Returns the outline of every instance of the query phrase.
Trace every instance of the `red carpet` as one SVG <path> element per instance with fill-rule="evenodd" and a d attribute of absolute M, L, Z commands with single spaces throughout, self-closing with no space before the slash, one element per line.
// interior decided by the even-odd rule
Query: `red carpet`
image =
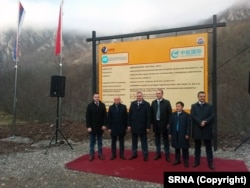
<path fill-rule="evenodd" d="M 68 169 L 110 176 L 114 176 L 124 178 L 157 183 L 163 184 L 164 172 L 212 172 L 248 172 L 248 170 L 244 162 L 245 161 L 233 160 L 228 160 L 217 158 L 214 159 L 215 170 L 211 170 L 208 168 L 206 158 L 202 156 L 200 166 L 193 168 L 192 165 L 194 158 L 193 156 L 190 156 L 190 167 L 185 169 L 183 163 L 175 166 L 165 160 L 164 153 L 161 159 L 155 161 L 153 159 L 155 155 L 155 152 L 149 152 L 149 160 L 146 162 L 143 161 L 143 157 L 141 152 L 138 152 L 138 158 L 133 160 L 123 160 L 118 157 L 114 160 L 110 160 L 111 153 L 109 148 L 104 148 L 103 152 L 105 159 L 104 161 L 100 160 L 96 155 L 93 161 L 88 160 L 89 154 L 80 157 L 64 165 L 68 168 Z M 127 150 L 126 149 L 125 154 L 127 158 L 131 155 L 131 151 Z M 172 162 L 174 158 L 174 154 L 171 154 Z"/>

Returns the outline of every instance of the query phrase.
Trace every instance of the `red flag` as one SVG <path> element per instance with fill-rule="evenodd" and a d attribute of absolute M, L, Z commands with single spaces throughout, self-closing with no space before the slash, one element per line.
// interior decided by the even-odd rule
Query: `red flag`
<path fill-rule="evenodd" d="M 60 7 L 59 18 L 57 31 L 55 45 L 55 54 L 56 56 L 60 54 L 61 52 L 61 44 L 62 46 L 61 42 L 62 36 L 61 20 L 62 14 L 61 10 L 62 12 L 61 8 L 62 10 L 62 4 Z"/>
<path fill-rule="evenodd" d="M 19 14 L 18 12 L 18 21 L 17 32 L 16 39 L 14 43 L 13 58 L 14 61 L 18 61 L 19 59 L 19 54 L 20 56 L 19 50 L 20 52 L 19 47 L 19 38 L 21 31 L 21 29 L 24 17 L 26 13 L 26 12 L 23 7 L 20 1 L 19 0 L 18 10 Z"/>

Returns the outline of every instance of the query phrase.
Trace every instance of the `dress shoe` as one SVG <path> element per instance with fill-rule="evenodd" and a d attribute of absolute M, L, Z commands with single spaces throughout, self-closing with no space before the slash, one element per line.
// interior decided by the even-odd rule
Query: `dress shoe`
<path fill-rule="evenodd" d="M 89 161 L 93 161 L 94 159 L 94 155 L 90 155 L 89 157 Z"/>
<path fill-rule="evenodd" d="M 214 165 L 213 164 L 209 164 L 209 168 L 212 170 L 214 170 Z"/>
<path fill-rule="evenodd" d="M 189 168 L 189 164 L 188 163 L 184 163 L 184 167 L 187 168 Z"/>
<path fill-rule="evenodd" d="M 146 155 L 144 158 L 144 161 L 148 161 L 148 157 Z"/>
<path fill-rule="evenodd" d="M 101 154 L 99 155 L 98 156 L 100 160 L 104 160 L 104 156 Z"/>
<path fill-rule="evenodd" d="M 137 157 L 137 155 L 133 155 L 128 159 L 131 160 L 138 158 Z"/>
<path fill-rule="evenodd" d="M 200 164 L 201 163 L 195 162 L 193 165 L 193 167 L 198 167 Z"/>
<path fill-rule="evenodd" d="M 126 160 L 125 156 L 124 155 L 120 155 L 120 158 L 124 160 Z"/>
<path fill-rule="evenodd" d="M 169 154 L 168 156 L 167 154 L 165 158 L 167 160 L 165 161 L 171 162 Z"/>
<path fill-rule="evenodd" d="M 117 157 L 114 155 L 112 155 L 110 159 L 111 160 L 113 160 Z"/>
<path fill-rule="evenodd" d="M 176 160 L 176 162 L 175 160 L 173 164 L 174 166 L 180 164 L 181 162 L 179 160 Z"/>
<path fill-rule="evenodd" d="M 161 158 L 161 155 L 156 155 L 154 159 L 155 160 L 157 160 Z"/>

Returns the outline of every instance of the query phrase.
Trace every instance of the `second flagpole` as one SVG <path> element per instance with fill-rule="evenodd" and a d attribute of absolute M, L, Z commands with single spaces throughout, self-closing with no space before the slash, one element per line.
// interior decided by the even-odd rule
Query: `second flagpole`
<path fill-rule="evenodd" d="M 25 11 L 20 1 L 18 1 L 18 12 L 17 29 L 15 43 L 14 42 L 13 58 L 15 61 L 15 67 L 14 65 L 15 71 L 15 75 L 14 92 L 13 107 L 13 111 L 12 128 L 12 138 L 15 138 L 16 126 L 16 113 L 17 95 L 17 74 L 18 70 L 19 52 L 19 38 L 21 26 L 25 13 Z"/>
<path fill-rule="evenodd" d="M 62 61 L 63 57 L 62 52 L 62 24 L 63 8 L 63 0 L 62 0 L 61 5 L 60 15 L 61 19 L 60 21 L 61 21 L 60 38 L 60 52 L 61 50 L 60 56 L 59 71 L 59 75 L 62 76 Z M 60 96 L 59 98 L 59 127 L 60 131 L 62 127 L 61 123 L 62 121 L 62 101 Z"/>
<path fill-rule="evenodd" d="M 17 94 L 17 70 L 18 66 L 17 63 L 17 59 L 15 62 L 15 68 L 14 66 L 15 70 L 15 79 L 14 88 L 14 92 L 13 107 L 13 113 L 12 128 L 12 138 L 15 138 L 16 126 L 16 110 L 17 96 L 16 98 Z"/>

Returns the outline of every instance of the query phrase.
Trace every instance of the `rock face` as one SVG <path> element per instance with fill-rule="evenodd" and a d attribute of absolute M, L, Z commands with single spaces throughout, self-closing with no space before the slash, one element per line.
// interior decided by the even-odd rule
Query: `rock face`
<path fill-rule="evenodd" d="M 219 21 L 224 22 L 231 22 L 238 21 L 249 20 L 250 18 L 250 1 L 245 0 L 241 0 L 239 1 L 231 7 L 229 9 L 225 10 L 220 13 L 219 14 Z"/>

